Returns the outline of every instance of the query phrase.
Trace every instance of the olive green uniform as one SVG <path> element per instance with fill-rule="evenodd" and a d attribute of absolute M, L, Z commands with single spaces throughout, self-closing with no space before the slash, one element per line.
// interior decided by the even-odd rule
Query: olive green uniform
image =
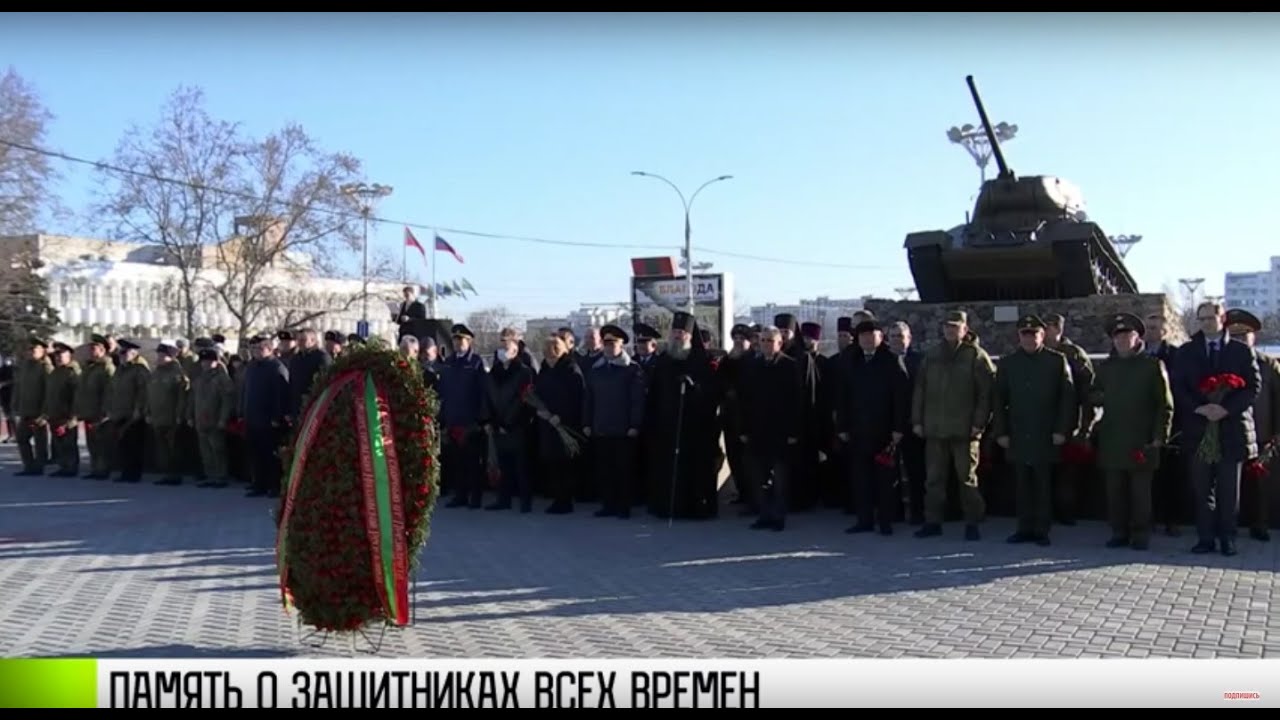
<path fill-rule="evenodd" d="M 101 360 L 91 360 L 83 367 L 75 395 L 75 415 L 83 425 L 90 458 L 90 472 L 87 477 L 94 479 L 105 479 L 110 473 L 111 448 L 110 433 L 103 427 L 107 417 L 107 403 L 109 387 L 116 367 L 109 357 L 104 356 Z"/>
<path fill-rule="evenodd" d="M 224 365 L 219 364 L 213 368 L 199 367 L 191 385 L 188 420 L 198 436 L 201 461 L 210 484 L 218 486 L 226 485 L 228 475 L 226 429 L 235 409 L 236 400 L 235 385 Z"/>
<path fill-rule="evenodd" d="M 990 355 L 981 348 L 976 338 L 969 337 L 953 347 L 944 341 L 926 351 L 919 369 L 912 402 L 912 426 L 921 428 L 926 447 L 925 532 L 936 529 L 943 521 L 946 504 L 946 490 L 950 472 L 953 467 L 960 482 L 961 500 L 966 524 L 976 526 L 985 517 L 985 503 L 978 486 L 977 471 L 981 433 L 990 420 L 991 394 L 995 371 Z"/>
<path fill-rule="evenodd" d="M 1174 406 L 1169 378 L 1163 362 L 1139 348 L 1135 354 L 1123 357 L 1114 352 L 1099 368 L 1091 398 L 1092 404 L 1102 407 L 1103 413 L 1097 425 L 1097 464 L 1105 478 L 1113 546 L 1127 542 L 1143 548 L 1149 542 L 1152 522 L 1152 479 L 1161 462 L 1159 448 L 1167 444 L 1171 431 Z"/>
<path fill-rule="evenodd" d="M 79 365 L 72 360 L 69 364 L 54 367 L 46 381 L 44 413 L 50 434 L 53 461 L 58 467 L 57 475 L 65 477 L 78 476 L 80 455 L 78 440 L 79 428 L 75 411 L 75 400 L 81 375 Z"/>
<path fill-rule="evenodd" d="M 170 362 L 161 362 L 150 375 L 147 388 L 146 419 L 151 428 L 155 442 L 155 459 L 164 484 L 176 484 L 181 482 L 182 473 L 178 463 L 180 453 L 177 444 L 177 431 L 180 424 L 186 420 L 187 412 L 185 407 L 190 383 L 177 360 Z"/>
<path fill-rule="evenodd" d="M 1261 372 L 1261 386 L 1253 407 L 1255 428 L 1258 446 L 1262 448 L 1276 439 L 1280 429 L 1280 361 L 1262 352 L 1256 352 Z M 1252 535 L 1261 540 L 1269 535 L 1271 486 L 1275 482 L 1277 461 L 1272 460 L 1266 476 L 1258 480 L 1253 504 L 1254 514 L 1248 520 Z"/>
<path fill-rule="evenodd" d="M 143 357 L 139 356 L 128 362 L 121 360 L 109 384 L 107 407 L 110 437 L 106 441 L 111 443 L 114 464 L 118 465 L 121 472 L 120 481 L 138 482 L 144 469 L 145 433 L 145 419 L 148 382 L 151 370 Z"/>
<path fill-rule="evenodd" d="M 47 379 L 53 368 L 47 356 L 38 361 L 28 357 L 19 362 L 16 370 L 12 405 L 18 424 L 16 435 L 23 469 L 21 475 L 42 475 L 49 460 L 49 437 L 44 408 Z"/>
<path fill-rule="evenodd" d="M 1076 421 L 1077 399 L 1066 357 L 1057 351 L 1043 347 L 1034 352 L 1019 350 L 1001 358 L 996 379 L 993 407 L 993 431 L 997 439 L 1008 438 L 1007 459 L 1014 466 L 1016 481 L 1016 500 L 1019 538 L 1047 538 L 1052 516 L 1052 487 L 1053 469 L 1060 457 L 1060 448 L 1053 440 L 1054 435 L 1070 436 Z"/>
<path fill-rule="evenodd" d="M 204 476 L 197 434 L 193 426 L 187 423 L 183 423 L 178 427 L 175 438 L 175 446 L 178 452 L 177 463 L 179 471 L 199 477 Z M 198 355 L 189 348 L 184 348 L 176 358 L 190 384 L 202 370 L 199 364 Z M 189 408 L 191 398 L 188 396 L 183 406 Z"/>
<path fill-rule="evenodd" d="M 1090 396 L 1095 379 L 1095 370 L 1091 360 L 1085 350 L 1064 335 L 1052 349 L 1064 355 L 1068 363 L 1075 392 L 1073 413 L 1076 418 L 1067 434 L 1069 438 L 1091 425 L 1095 411 Z M 1078 505 L 1078 487 L 1083 477 L 1080 467 L 1072 464 L 1060 464 L 1055 467 L 1053 486 L 1053 506 L 1055 517 L 1064 524 L 1074 524 Z"/>

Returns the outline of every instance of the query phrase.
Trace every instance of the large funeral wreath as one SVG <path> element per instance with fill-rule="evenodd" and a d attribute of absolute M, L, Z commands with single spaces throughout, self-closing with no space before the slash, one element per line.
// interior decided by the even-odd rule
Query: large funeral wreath
<path fill-rule="evenodd" d="M 381 343 L 348 346 L 316 379 L 309 399 L 282 454 L 285 471 L 278 514 L 277 563 L 283 602 L 297 609 L 302 623 L 324 631 L 353 631 L 377 622 L 401 625 L 409 624 L 409 587 L 418 565 L 420 552 L 428 537 L 439 486 L 439 438 L 436 430 L 437 396 L 423 384 L 420 370 Z"/>

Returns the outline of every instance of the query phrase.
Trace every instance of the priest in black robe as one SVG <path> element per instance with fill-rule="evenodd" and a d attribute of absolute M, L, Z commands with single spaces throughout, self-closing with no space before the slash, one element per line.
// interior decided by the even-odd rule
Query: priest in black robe
<path fill-rule="evenodd" d="M 685 312 L 675 312 L 667 350 L 655 360 L 647 397 L 648 411 L 653 419 L 652 434 L 647 443 L 649 479 L 648 508 L 653 516 L 695 519 L 715 518 L 718 513 L 718 469 L 720 427 L 718 421 L 719 385 L 693 316 Z"/>

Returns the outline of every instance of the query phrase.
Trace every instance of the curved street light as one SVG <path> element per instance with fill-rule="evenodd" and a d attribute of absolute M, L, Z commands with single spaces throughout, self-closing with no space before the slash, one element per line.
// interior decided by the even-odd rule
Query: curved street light
<path fill-rule="evenodd" d="M 656 179 L 670 186 L 678 194 L 684 209 L 684 250 L 686 266 L 687 292 L 687 312 L 694 315 L 694 265 L 692 256 L 690 211 L 693 203 L 700 192 L 708 186 L 715 183 L 732 179 L 733 175 L 723 175 L 710 179 L 698 187 L 688 198 L 675 183 L 663 176 L 643 171 L 632 171 L 631 175 Z"/>
<path fill-rule="evenodd" d="M 393 192 L 393 187 L 376 183 L 370 184 L 362 182 L 348 184 L 341 186 L 340 190 L 343 194 L 357 199 L 360 203 L 360 213 L 363 219 L 362 321 L 364 327 L 368 327 L 368 302 L 369 266 L 368 243 L 368 227 L 374 201 L 387 196 Z"/>
<path fill-rule="evenodd" d="M 948 129 L 947 136 L 950 142 L 961 146 L 968 152 L 979 168 L 981 181 L 985 183 L 985 171 L 993 152 L 992 146 L 984 128 L 970 124 Z M 1002 121 L 994 125 L 992 129 L 998 142 L 1002 144 L 1016 137 L 1019 127 L 1015 124 L 1010 124 Z"/>

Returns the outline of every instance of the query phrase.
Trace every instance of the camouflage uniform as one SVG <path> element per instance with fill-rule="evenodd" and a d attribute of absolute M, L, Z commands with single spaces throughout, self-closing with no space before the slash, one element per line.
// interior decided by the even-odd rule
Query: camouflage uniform
<path fill-rule="evenodd" d="M 180 449 L 177 444 L 178 427 L 186 420 L 187 414 L 185 408 L 190 385 L 180 363 L 176 361 L 161 362 L 150 376 L 147 388 L 146 419 L 151 428 L 155 442 L 157 469 L 163 476 L 156 484 L 176 485 L 181 483 L 182 473 L 178 463 Z"/>
<path fill-rule="evenodd" d="M 13 396 L 13 411 L 18 423 L 16 435 L 23 469 L 18 475 L 42 475 L 49 460 L 49 438 L 46 420 L 43 416 L 47 378 L 52 371 L 52 363 L 45 355 L 38 360 L 30 357 L 21 360 L 15 373 L 15 384 Z M 47 342 L 35 339 L 33 346 L 47 347 Z"/>
<path fill-rule="evenodd" d="M 120 482 L 139 482 L 144 467 L 145 431 L 145 414 L 147 402 L 147 387 L 151 371 L 145 359 L 140 356 L 126 362 L 121 354 L 117 359 L 118 366 L 110 381 L 106 407 L 109 423 L 107 443 L 111 443 L 114 457 L 121 473 Z"/>
<path fill-rule="evenodd" d="M 90 360 L 84 367 L 80 376 L 75 398 L 75 415 L 84 427 L 90 458 L 90 472 L 86 477 L 93 479 L 104 479 L 109 477 L 111 452 L 110 432 L 103 427 L 107 416 L 107 404 L 109 388 L 115 371 L 115 364 L 109 357 L 105 356 L 99 360 Z"/>
<path fill-rule="evenodd" d="M 225 366 L 220 363 L 214 367 L 198 366 L 192 381 L 188 409 L 188 421 L 197 434 L 201 460 L 208 482 L 203 486 L 214 487 L 226 487 L 228 479 L 226 429 L 235 409 L 235 386 Z M 216 358 L 217 352 L 209 349 L 210 356 Z"/>
<path fill-rule="evenodd" d="M 990 355 L 982 349 L 977 338 L 971 334 L 953 347 L 944 341 L 929 349 L 923 357 L 913 394 L 912 411 L 912 429 L 918 429 L 926 444 L 926 492 L 925 525 L 916 535 L 922 537 L 940 534 L 945 511 L 947 482 L 953 467 L 960 482 L 960 490 L 967 538 L 978 539 L 978 525 L 985 517 L 985 502 L 978 485 L 977 471 L 981 433 L 990 421 L 991 397 L 995 371 Z M 950 324 L 967 324 L 967 314 L 963 312 L 947 313 L 946 322 Z"/>
<path fill-rule="evenodd" d="M 52 458 L 59 468 L 55 475 L 62 477 L 74 477 L 78 475 L 80 454 L 78 440 L 79 428 L 75 411 L 75 400 L 81 373 L 79 365 L 72 359 L 66 364 L 56 365 L 47 378 L 44 408 L 44 413 L 51 436 Z M 70 358 L 71 348 L 62 344 L 57 344 L 54 351 L 65 352 Z"/>

